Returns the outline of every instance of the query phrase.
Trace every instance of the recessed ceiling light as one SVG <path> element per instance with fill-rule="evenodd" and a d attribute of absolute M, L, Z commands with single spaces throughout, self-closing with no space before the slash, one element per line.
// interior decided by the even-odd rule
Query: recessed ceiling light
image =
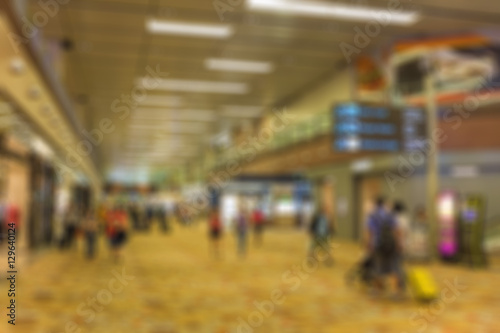
<path fill-rule="evenodd" d="M 192 23 L 177 21 L 151 19 L 146 20 L 146 28 L 150 33 L 159 34 L 165 34 L 209 38 L 218 38 L 220 39 L 227 38 L 233 34 L 233 29 L 230 25 L 222 24 L 208 24 Z"/>
<path fill-rule="evenodd" d="M 248 92 L 248 88 L 247 84 L 238 82 L 212 81 L 191 80 L 179 79 L 163 79 L 158 81 L 158 84 L 155 89 L 159 90 L 180 91 L 185 92 L 208 93 L 235 94 L 244 94 Z M 142 86 L 148 86 L 143 84 L 147 78 L 140 78 L 138 84 L 142 84 Z"/>
<path fill-rule="evenodd" d="M 390 11 L 383 8 L 376 8 L 370 7 L 336 3 L 330 3 L 313 1 L 273 0 L 247 0 L 247 7 L 252 10 L 270 12 L 284 13 L 304 15 L 320 17 L 328 17 L 356 21 L 363 21 L 378 20 L 382 22 L 386 21 L 390 24 L 399 25 L 411 25 L 418 21 L 420 15 L 414 11 L 394 10 Z"/>
<path fill-rule="evenodd" d="M 29 89 L 28 92 L 28 96 L 32 99 L 36 100 L 37 99 L 41 96 L 41 92 L 40 88 L 36 85 L 32 85 Z"/>
<path fill-rule="evenodd" d="M 43 114 L 47 115 L 49 114 L 51 110 L 49 106 L 46 104 L 44 104 L 40 109 Z"/>
<path fill-rule="evenodd" d="M 273 66 L 271 63 L 267 62 L 252 61 L 231 59 L 217 58 L 210 58 L 205 60 L 205 67 L 210 70 L 228 71 L 237 72 L 260 73 L 269 73 L 273 70 Z"/>
<path fill-rule="evenodd" d="M 32 140 L 31 144 L 33 149 L 41 155 L 48 158 L 54 156 L 54 152 L 50 146 L 44 141 L 38 137 L 34 137 Z"/>
<path fill-rule="evenodd" d="M 10 65 L 11 70 L 13 73 L 18 75 L 23 73 L 25 69 L 25 65 L 21 58 L 19 58 L 15 57 L 17 58 L 12 59 Z"/>

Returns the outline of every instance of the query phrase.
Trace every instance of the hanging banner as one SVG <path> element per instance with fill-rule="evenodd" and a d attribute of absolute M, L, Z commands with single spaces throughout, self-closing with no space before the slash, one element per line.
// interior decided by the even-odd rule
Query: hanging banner
<path fill-rule="evenodd" d="M 422 103 L 425 99 L 425 78 L 431 74 L 435 83 L 434 87 L 437 101 L 441 104 L 461 101 L 470 96 L 481 98 L 488 98 L 495 93 L 500 94 L 500 45 L 488 37 L 478 34 L 470 34 L 459 36 L 410 40 L 399 42 L 394 45 L 391 61 L 392 71 L 392 92 L 396 100 L 400 98 L 409 98 L 409 102 Z"/>

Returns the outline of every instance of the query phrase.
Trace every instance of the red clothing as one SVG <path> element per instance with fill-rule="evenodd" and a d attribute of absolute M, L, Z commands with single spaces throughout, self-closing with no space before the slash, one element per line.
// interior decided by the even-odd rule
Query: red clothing
<path fill-rule="evenodd" d="M 264 217 L 263 213 L 259 210 L 255 210 L 253 213 L 252 218 L 254 224 L 258 225 L 263 223 L 264 221 Z"/>
<path fill-rule="evenodd" d="M 6 210 L 5 217 L 5 223 L 8 224 L 14 223 L 16 229 L 20 226 L 20 211 L 18 207 L 14 205 L 9 205 Z"/>
<path fill-rule="evenodd" d="M 220 230 L 221 228 L 221 223 L 219 218 L 217 217 L 213 218 L 211 218 L 210 223 L 210 229 L 213 230 Z"/>
<path fill-rule="evenodd" d="M 106 232 L 108 236 L 112 236 L 116 233 L 118 229 L 125 229 L 126 223 L 126 214 L 124 211 L 114 210 L 116 211 L 112 211 L 108 212 L 107 217 L 107 225 Z"/>

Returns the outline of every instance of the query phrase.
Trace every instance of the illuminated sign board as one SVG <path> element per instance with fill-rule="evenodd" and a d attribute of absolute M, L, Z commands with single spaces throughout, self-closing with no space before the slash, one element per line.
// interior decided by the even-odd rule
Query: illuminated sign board
<path fill-rule="evenodd" d="M 350 152 L 365 152 L 370 151 L 389 152 L 410 151 L 422 147 L 422 143 L 425 139 L 425 113 L 421 108 L 409 107 L 400 109 L 384 106 L 366 105 L 358 103 L 344 103 L 336 106 L 333 111 L 334 123 L 333 129 L 334 139 L 333 147 L 335 151 Z"/>

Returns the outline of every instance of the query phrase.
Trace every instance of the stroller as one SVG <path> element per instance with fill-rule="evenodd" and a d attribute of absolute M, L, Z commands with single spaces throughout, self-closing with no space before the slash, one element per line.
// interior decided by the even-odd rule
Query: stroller
<path fill-rule="evenodd" d="M 347 272 L 345 277 L 346 283 L 349 286 L 357 285 L 358 284 L 364 287 L 370 287 L 375 277 L 375 261 L 373 257 L 367 256 L 359 262 Z"/>

